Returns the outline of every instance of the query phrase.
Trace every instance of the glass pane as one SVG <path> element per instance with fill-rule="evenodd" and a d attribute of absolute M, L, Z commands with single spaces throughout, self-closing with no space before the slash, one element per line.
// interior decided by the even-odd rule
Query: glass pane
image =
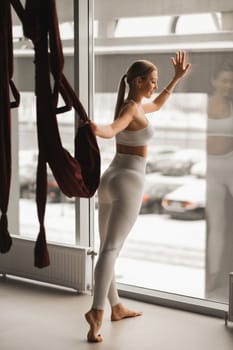
<path fill-rule="evenodd" d="M 232 73 L 228 71 L 225 81 L 220 83 L 214 80 L 214 71 L 226 61 L 232 62 L 232 51 L 215 49 L 203 50 L 203 42 L 195 43 L 195 50 L 189 53 L 189 59 L 192 63 L 191 73 L 178 85 L 166 105 L 159 111 L 148 116 L 154 127 L 155 135 L 149 146 L 149 152 L 147 160 L 145 189 L 139 216 L 124 245 L 116 265 L 116 277 L 118 282 L 187 296 L 224 302 L 228 302 L 228 273 L 233 270 L 233 263 L 231 251 L 232 241 L 231 229 L 232 225 L 231 212 L 232 208 L 231 187 L 231 162 L 226 160 L 225 154 L 231 156 L 233 149 L 232 92 Z M 116 33 L 112 33 L 112 55 L 108 46 L 108 38 L 106 38 L 106 54 L 103 49 L 104 39 L 102 35 L 100 42 L 103 51 L 98 51 L 98 36 L 95 45 L 96 52 L 95 61 L 95 84 L 94 109 L 95 121 L 100 124 L 112 123 L 117 90 L 120 79 L 134 60 L 146 59 L 156 64 L 159 72 L 159 92 L 173 77 L 169 58 L 174 55 L 169 44 L 164 53 L 154 46 L 151 52 L 142 53 L 142 37 L 137 52 L 136 45 L 130 50 L 130 39 L 123 53 L 116 54 L 114 50 L 114 37 Z M 221 125 L 222 120 L 215 124 L 216 138 L 211 141 L 215 148 L 216 164 L 209 155 L 209 108 L 211 96 L 216 94 L 215 88 L 220 89 L 219 84 L 226 93 L 219 92 L 220 112 L 214 114 L 213 118 L 226 118 Z M 115 141 L 98 138 L 102 156 L 102 172 L 106 169 L 115 153 Z M 99 246 L 98 229 L 98 198 L 96 198 L 96 245 Z M 177 20 L 179 34 L 187 34 L 185 22 Z M 183 47 L 178 38 L 173 34 L 171 44 Z M 215 177 L 215 188 L 221 180 L 221 193 L 211 187 Z M 130 28 L 124 26 L 124 37 L 130 36 Z M 201 27 L 199 32 L 210 32 L 207 20 L 205 30 Z M 217 165 L 221 157 L 225 159 L 224 165 Z M 210 228 L 211 216 L 214 221 Z M 222 174 L 214 174 L 218 169 Z M 111 22 L 111 12 L 108 18 Z M 216 26 L 210 30 L 217 30 Z"/>
<path fill-rule="evenodd" d="M 220 62 L 217 68 L 212 71 L 211 84 L 211 90 L 208 101 L 207 116 L 208 116 L 207 141 L 207 196 L 206 200 L 207 228 L 207 244 L 206 287 L 207 297 L 219 300 L 227 300 L 228 296 L 229 272 L 233 271 L 232 242 L 233 244 L 232 229 L 233 191 L 232 180 L 233 134 L 233 110 L 232 106 L 233 100 L 233 55 L 231 54 L 228 58 Z"/>
<path fill-rule="evenodd" d="M 180 16 L 176 28 L 176 32 L 177 34 L 200 33 L 207 33 L 216 32 L 219 30 L 220 26 L 220 21 L 221 17 L 220 14 L 210 13 L 203 13 L 205 14 L 200 14 L 184 15 Z"/>
<path fill-rule="evenodd" d="M 18 140 L 13 141 L 17 143 L 18 153 L 18 170 L 19 212 L 19 229 L 17 233 L 25 237 L 36 238 L 39 231 L 39 224 L 35 199 L 38 150 L 37 137 L 36 114 L 36 101 L 34 89 L 35 84 L 34 77 L 35 76 L 33 63 L 34 57 L 34 53 L 31 42 L 23 37 L 22 27 L 15 15 L 13 28 L 14 42 L 14 55 L 15 59 L 14 72 L 15 82 L 20 92 L 21 100 L 20 105 L 17 111 L 18 115 Z M 47 167 L 47 184 L 48 188 L 47 193 L 47 202 L 45 216 L 45 224 L 47 237 L 48 241 L 53 242 L 75 244 L 75 204 L 74 199 L 67 198 L 61 191 L 48 165 Z M 71 16 L 73 5 L 70 0 L 70 13 L 64 10 L 64 6 L 59 1 L 58 12 L 58 18 L 61 19 L 60 26 L 60 32 L 63 43 L 65 55 L 65 63 L 64 72 L 70 83 L 73 84 L 74 71 L 73 66 L 73 56 L 65 53 L 73 51 L 73 17 Z M 74 148 L 74 112 L 72 111 L 57 115 L 58 125 L 63 145 L 73 156 Z M 59 106 L 64 106 L 64 100 L 59 97 Z"/>
<path fill-rule="evenodd" d="M 115 32 L 115 37 L 134 37 L 143 36 L 166 35 L 170 33 L 170 31 L 172 20 L 172 16 L 166 16 L 160 17 L 149 17 L 125 18 L 119 19 Z"/>

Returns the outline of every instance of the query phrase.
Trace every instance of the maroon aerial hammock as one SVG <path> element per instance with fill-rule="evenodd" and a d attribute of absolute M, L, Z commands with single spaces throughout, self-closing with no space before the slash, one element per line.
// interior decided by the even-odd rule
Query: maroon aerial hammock
<path fill-rule="evenodd" d="M 35 259 L 34 263 L 36 267 L 44 267 L 50 265 L 49 254 L 47 246 L 44 222 L 47 192 L 47 164 L 49 165 L 58 184 L 62 192 L 69 197 L 80 197 L 89 198 L 93 196 L 98 188 L 100 177 L 100 154 L 98 145 L 90 124 L 90 121 L 82 104 L 63 73 L 64 59 L 59 30 L 57 13 L 55 0 L 27 0 L 24 9 L 19 0 L 10 0 L 10 1 L 16 12 L 22 22 L 25 36 L 33 41 L 35 53 L 34 61 L 35 67 L 35 85 L 37 120 L 38 156 L 36 196 L 37 211 L 40 227 L 35 246 Z M 63 147 L 59 132 L 57 120 L 57 114 L 70 110 L 73 107 L 78 115 L 80 121 L 80 125 L 77 129 L 75 137 L 75 151 L 73 156 Z M 62 107 L 57 107 L 59 93 L 66 104 Z M 53 78 L 53 84 L 51 84 L 51 75 Z M 9 176 L 7 175 L 7 180 L 9 183 Z"/>
<path fill-rule="evenodd" d="M 11 176 L 11 108 L 17 107 L 19 104 L 19 94 L 12 80 L 13 72 L 13 59 L 12 36 L 11 9 L 9 0 L 2 0 L 0 4 L 0 208 L 1 212 L 0 217 L 0 252 L 5 253 L 9 251 L 12 244 L 12 240 L 8 230 L 8 221 L 7 214 L 9 199 Z M 10 90 L 16 101 L 10 102 Z"/>

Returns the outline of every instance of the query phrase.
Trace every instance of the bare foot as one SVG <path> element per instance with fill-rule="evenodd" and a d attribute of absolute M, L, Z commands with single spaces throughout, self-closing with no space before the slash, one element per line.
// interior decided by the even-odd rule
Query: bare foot
<path fill-rule="evenodd" d="M 117 321 L 121 320 L 125 318 L 141 316 L 142 314 L 141 312 L 137 312 L 130 310 L 126 308 L 121 304 L 118 304 L 112 307 L 111 321 Z"/>
<path fill-rule="evenodd" d="M 98 335 L 98 332 L 101 326 L 103 317 L 103 310 L 98 310 L 92 309 L 86 313 L 85 316 L 86 320 L 89 324 L 90 325 L 90 329 L 87 335 L 87 338 L 88 342 L 102 342 L 103 340 L 103 339 L 99 333 Z"/>

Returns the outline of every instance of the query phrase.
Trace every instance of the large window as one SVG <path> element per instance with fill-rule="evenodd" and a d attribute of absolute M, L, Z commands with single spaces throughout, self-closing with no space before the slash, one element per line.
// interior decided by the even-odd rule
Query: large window
<path fill-rule="evenodd" d="M 13 25 L 14 57 L 14 80 L 19 91 L 21 99 L 19 108 L 14 109 L 12 146 L 13 152 L 13 170 L 10 205 L 11 212 L 10 229 L 11 233 L 26 238 L 34 239 L 38 236 L 39 224 L 35 199 L 36 193 L 36 175 L 38 155 L 36 115 L 35 80 L 34 52 L 32 42 L 24 37 L 22 26 L 12 7 Z M 90 9 L 89 2 L 85 1 L 70 0 L 65 4 L 61 1 L 56 2 L 59 25 L 64 57 L 64 73 L 69 82 L 77 92 L 87 112 L 91 105 L 89 92 L 91 81 L 89 74 L 91 51 L 88 43 L 91 32 L 87 14 Z M 47 202 L 45 216 L 45 221 L 47 240 L 52 243 L 88 246 L 91 242 L 90 233 L 91 220 L 89 218 L 90 205 L 87 199 L 68 198 L 61 191 L 48 165 L 47 166 Z M 74 110 L 57 115 L 58 124 L 61 140 L 64 147 L 74 156 L 74 145 L 75 131 L 78 118 Z M 64 106 L 64 100 L 59 96 L 59 106 Z M 53 80 L 51 75 L 51 84 L 53 87 Z"/>
<path fill-rule="evenodd" d="M 233 270 L 233 261 L 228 247 L 231 241 L 231 215 L 219 214 L 216 208 L 227 208 L 230 213 L 232 209 L 230 189 L 218 193 L 211 185 L 213 176 L 218 177 L 210 160 L 209 139 L 210 135 L 208 106 L 211 98 L 215 93 L 215 71 L 227 62 L 232 62 L 233 54 L 228 34 L 224 35 L 225 22 L 220 7 L 218 13 L 207 9 L 205 13 L 198 14 L 179 15 L 173 6 L 174 16 L 167 16 L 159 6 L 145 16 L 145 9 L 143 4 L 143 17 L 139 17 L 139 10 L 122 11 L 122 16 L 113 23 L 110 7 L 106 9 L 102 18 L 100 8 L 96 10 L 96 20 L 101 30 L 95 40 L 95 78 L 94 113 L 96 122 L 105 124 L 112 121 L 119 79 L 135 59 L 147 59 L 155 63 L 159 71 L 159 87 L 160 91 L 168 83 L 172 76 L 170 58 L 177 49 L 188 49 L 192 67 L 191 73 L 177 88 L 167 104 L 158 112 L 147 116 L 155 128 L 155 135 L 149 146 L 145 190 L 139 217 L 128 238 L 118 260 L 116 268 L 116 276 L 119 283 L 209 300 L 213 300 L 224 303 L 228 301 L 228 273 Z M 115 142 L 98 139 L 102 152 L 102 172 L 107 167 L 115 151 Z M 229 111 L 232 107 L 233 83 L 231 73 L 227 71 L 227 76 Z M 222 151 L 224 143 L 232 143 L 226 137 L 221 139 L 219 147 Z M 98 246 L 98 218 L 96 214 L 96 241 Z M 218 244 L 214 245 L 212 237 L 218 237 Z M 191 21 L 200 24 L 197 26 L 190 25 Z M 214 224 L 213 215 L 220 224 Z M 231 171 L 226 168 L 228 179 Z M 220 228 L 226 220 L 224 230 Z M 160 35 L 167 37 L 160 41 Z M 214 255 L 219 261 L 214 263 Z M 109 20 L 106 19 L 109 10 Z M 233 149 L 227 148 L 230 153 Z"/>
<path fill-rule="evenodd" d="M 20 199 L 19 203 L 20 223 L 20 235 L 34 238 L 38 235 L 37 214 L 35 199 L 36 189 L 36 177 L 38 154 L 35 102 L 35 97 L 34 92 L 26 91 L 21 91 L 21 101 L 18 112 L 19 132 L 19 189 Z M 47 166 L 48 175 L 47 180 L 47 187 L 46 226 L 48 234 L 48 240 L 54 242 L 75 243 L 75 200 L 67 197 L 62 193 L 52 173 L 51 169 Z M 66 149 L 73 153 L 74 127 L 74 113 L 72 112 L 66 115 L 58 116 L 59 120 L 59 126 L 63 144 Z"/>
<path fill-rule="evenodd" d="M 33 63 L 34 57 L 34 53 L 31 41 L 24 38 L 22 28 L 15 15 L 17 21 L 13 27 L 15 62 L 15 76 L 18 78 L 16 84 L 20 91 L 21 100 L 20 105 L 17 111 L 18 117 L 18 136 L 14 141 L 14 146 L 18 151 L 18 165 L 17 169 L 18 177 L 19 209 L 19 227 L 15 233 L 25 237 L 36 238 L 38 233 L 38 222 L 36 205 L 35 201 L 36 187 L 36 176 L 38 156 L 37 131 L 36 120 L 36 101 L 34 89 L 35 85 L 34 76 L 35 76 Z M 48 176 L 47 183 L 48 189 L 45 221 L 48 241 L 53 242 L 74 244 L 76 242 L 75 229 L 75 200 L 67 198 L 61 191 L 48 165 L 47 167 Z M 72 153 L 73 153 L 75 123 L 74 112 L 72 111 L 58 116 L 59 120 L 59 129 L 64 147 Z M 70 22 L 60 22 L 60 29 L 62 40 L 73 39 L 73 18 L 70 18 Z M 73 56 L 67 55 L 67 48 L 64 48 L 65 56 L 65 71 L 68 76 L 69 81 L 73 84 Z M 73 42 L 71 40 L 69 50 L 73 53 Z M 58 16 L 61 17 L 61 7 L 58 5 Z M 61 100 L 60 105 L 65 103 Z"/>
<path fill-rule="evenodd" d="M 202 13 L 194 1 L 184 8 L 177 2 L 171 1 L 168 12 L 162 1 L 148 1 L 146 6 L 140 2 L 130 0 L 117 2 L 95 0 L 94 26 L 88 22 L 88 12 L 93 3 L 85 0 L 70 0 L 65 9 L 62 1 L 57 1 L 60 26 L 65 56 L 65 74 L 74 86 L 77 79 L 84 89 L 78 89 L 81 100 L 98 123 L 107 123 L 112 121 L 119 79 L 135 59 L 147 59 L 155 63 L 159 71 L 159 92 L 168 83 L 173 74 L 170 58 L 179 49 L 188 51 L 192 69 L 187 78 L 182 81 L 161 111 L 148 115 L 155 129 L 155 135 L 149 146 L 145 189 L 139 217 L 129 236 L 118 260 L 116 268 L 116 276 L 119 283 L 186 296 L 223 302 L 228 301 L 228 273 L 233 270 L 231 249 L 232 243 L 232 201 L 230 157 L 233 149 L 231 117 L 232 109 L 232 89 L 233 81 L 229 65 L 233 61 L 232 20 L 233 6 L 226 1 L 210 8 L 203 4 Z M 38 222 L 35 201 L 35 175 L 38 152 L 36 130 L 34 83 L 33 49 L 30 41 L 24 39 L 21 24 L 17 20 L 14 24 L 14 47 L 15 51 L 14 78 L 21 95 L 21 104 L 13 119 L 13 173 L 10 204 L 12 233 L 35 239 L 38 233 Z M 68 199 L 61 193 L 51 172 L 48 167 L 48 200 L 45 219 L 48 241 L 61 243 L 92 245 L 91 228 L 95 230 L 95 248 L 98 249 L 98 199 L 95 204 L 85 199 L 76 201 Z M 59 117 L 59 127 L 63 144 L 72 154 L 75 125 L 74 111 Z M 115 141 L 99 139 L 102 157 L 102 173 L 108 165 L 115 152 Z M 76 57 L 78 69 L 74 67 L 74 47 L 77 43 L 76 32 L 79 28 L 79 53 Z M 79 6 L 79 22 L 73 19 L 73 3 Z M 89 54 L 93 44 L 90 38 L 90 31 L 94 40 L 94 65 Z M 95 81 L 94 94 L 91 87 L 86 88 L 93 76 Z M 223 98 L 219 104 L 213 99 L 215 95 Z M 223 75 L 215 71 L 224 65 Z M 91 103 L 94 97 L 94 109 Z M 83 230 L 82 221 L 86 225 Z M 223 100 L 228 102 L 226 107 Z M 76 238 L 83 235 L 81 240 Z"/>

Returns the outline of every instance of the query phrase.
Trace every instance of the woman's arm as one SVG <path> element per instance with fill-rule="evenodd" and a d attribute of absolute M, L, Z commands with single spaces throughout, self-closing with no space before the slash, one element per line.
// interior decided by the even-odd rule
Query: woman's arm
<path fill-rule="evenodd" d="M 113 137 L 128 126 L 133 119 L 135 114 L 135 108 L 136 108 L 134 104 L 133 104 L 124 109 L 124 110 L 118 118 L 112 123 L 107 125 L 103 125 L 97 124 L 92 121 L 91 122 L 91 126 L 96 136 L 103 138 L 111 138 Z"/>
<path fill-rule="evenodd" d="M 171 59 L 175 72 L 173 79 L 169 82 L 166 88 L 164 88 L 162 92 L 150 103 L 146 103 L 142 105 L 143 109 L 145 113 L 150 113 L 159 110 L 165 103 L 168 99 L 171 94 L 178 83 L 187 73 L 191 66 L 191 64 L 186 62 L 187 57 L 185 52 L 179 52 L 181 51 L 177 52 L 175 58 L 173 56 Z"/>

